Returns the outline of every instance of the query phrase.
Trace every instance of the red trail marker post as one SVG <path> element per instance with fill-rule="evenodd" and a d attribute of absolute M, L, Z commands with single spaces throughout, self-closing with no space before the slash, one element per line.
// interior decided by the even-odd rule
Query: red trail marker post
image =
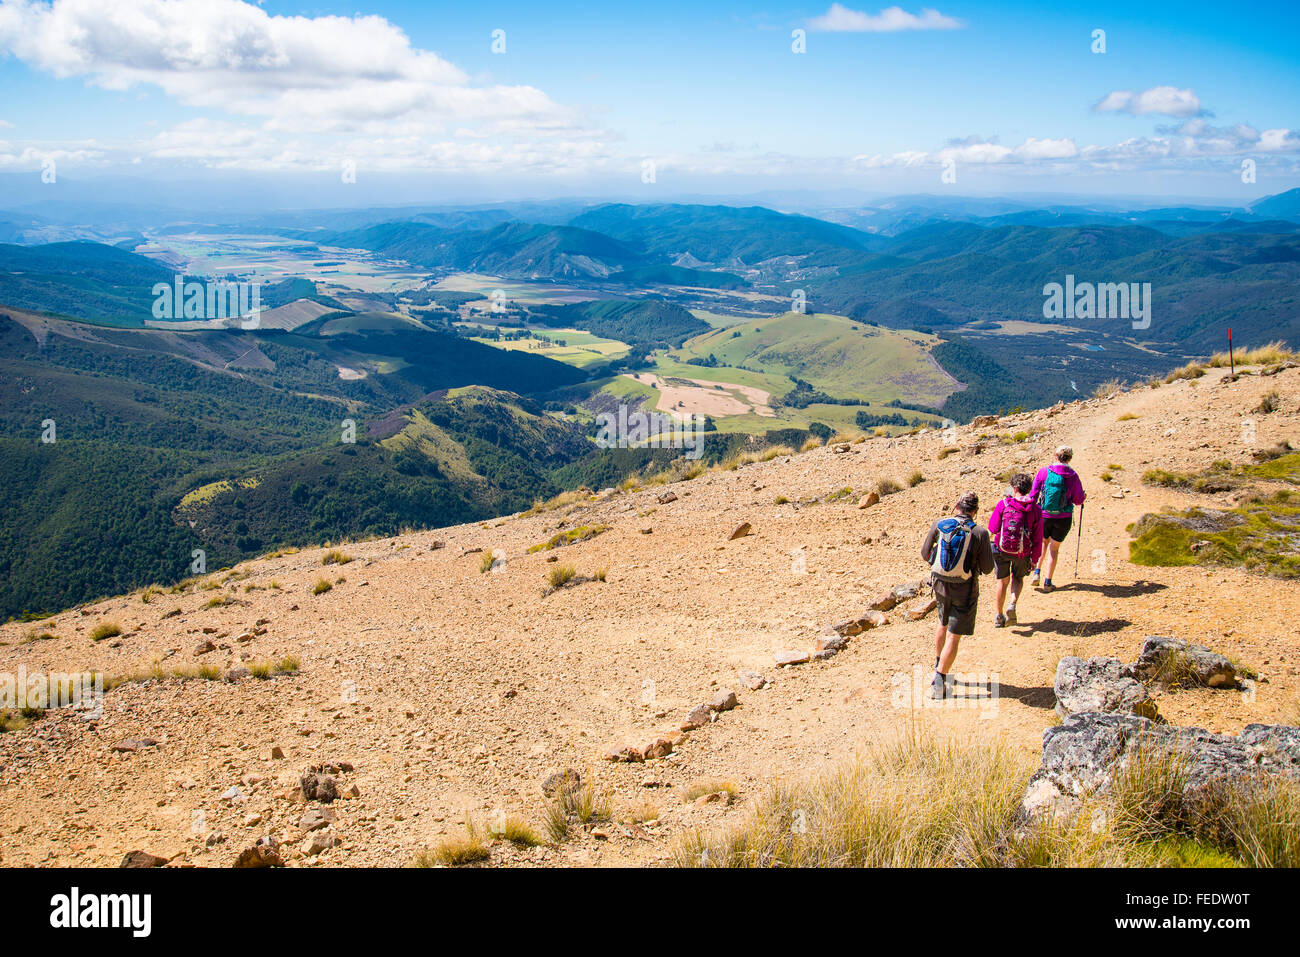
<path fill-rule="evenodd" d="M 1233 353 L 1232 332 L 1231 327 L 1228 330 L 1228 338 L 1230 361 L 1230 381 L 1235 380 L 1235 361 Z"/>

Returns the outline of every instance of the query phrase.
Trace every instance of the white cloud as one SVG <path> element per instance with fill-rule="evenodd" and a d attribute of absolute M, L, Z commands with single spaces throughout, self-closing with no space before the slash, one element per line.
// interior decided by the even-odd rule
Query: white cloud
<path fill-rule="evenodd" d="M 1170 86 L 1159 86 L 1137 93 L 1130 91 L 1112 91 L 1093 107 L 1094 112 L 1121 112 L 1133 115 L 1162 115 L 1178 117 L 1198 116 L 1202 112 L 1200 100 L 1191 89 L 1180 89 Z"/>
<path fill-rule="evenodd" d="M 55 0 L 6 0 L 0 7 L 0 51 L 7 51 L 30 66 L 61 78 L 84 77 L 92 84 L 115 91 L 154 85 L 184 105 L 264 119 L 269 130 L 373 132 L 378 123 L 416 122 L 430 129 L 447 122 L 492 122 L 525 131 L 537 126 L 578 125 L 578 117 L 532 86 L 475 85 L 463 71 L 434 52 L 413 47 L 404 32 L 380 16 L 275 16 L 241 0 Z"/>
<path fill-rule="evenodd" d="M 919 15 L 910 13 L 897 6 L 887 8 L 874 15 L 850 9 L 837 2 L 832 4 L 826 13 L 808 21 L 809 28 L 816 31 L 833 32 L 894 32 L 910 30 L 926 30 L 959 29 L 966 25 L 961 21 L 944 15 L 933 9 L 923 9 Z"/>

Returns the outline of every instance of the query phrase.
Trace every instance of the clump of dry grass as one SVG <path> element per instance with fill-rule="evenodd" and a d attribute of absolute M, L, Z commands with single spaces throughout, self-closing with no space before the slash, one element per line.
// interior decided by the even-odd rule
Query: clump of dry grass
<path fill-rule="evenodd" d="M 97 642 L 121 635 L 122 630 L 119 624 L 114 621 L 105 621 L 94 628 L 90 633 L 91 640 Z"/>
<path fill-rule="evenodd" d="M 880 745 L 837 772 L 797 784 L 777 783 L 756 801 L 743 823 L 717 832 L 692 831 L 680 838 L 673 851 L 678 866 L 1098 867 L 1103 866 L 1294 866 L 1300 862 L 1300 785 L 1284 778 L 1254 779 L 1188 793 L 1188 763 L 1180 753 L 1152 746 L 1133 749 L 1103 791 L 1085 798 L 1078 813 L 1061 819 L 1045 815 L 1026 822 L 1019 807 L 1035 759 L 998 743 L 941 742 L 913 730 L 892 742 Z"/>
<path fill-rule="evenodd" d="M 415 861 L 415 866 L 421 868 L 440 866 L 458 866 L 487 860 L 490 854 L 482 833 L 467 816 L 465 823 L 465 833 L 448 836 L 439 841 L 433 848 L 418 852 Z"/>
<path fill-rule="evenodd" d="M 576 826 L 608 821 L 612 816 L 612 802 L 608 791 L 596 785 L 589 776 L 585 776 L 582 785 L 574 790 L 560 790 L 547 799 L 544 809 L 546 829 L 552 841 L 558 843 L 568 838 Z"/>
<path fill-rule="evenodd" d="M 1168 373 L 1164 379 L 1164 383 L 1170 383 L 1184 379 L 1191 380 L 1204 376 L 1206 369 L 1206 364 L 1194 361 Z"/>
<path fill-rule="evenodd" d="M 1106 399 L 1125 391 L 1125 385 L 1121 380 L 1113 379 L 1098 385 L 1093 392 L 1092 397 L 1098 399 Z"/>
<path fill-rule="evenodd" d="M 322 565 L 327 566 L 333 564 L 343 565 L 349 563 L 354 560 L 352 556 L 337 549 L 332 549 L 324 554 L 321 561 Z"/>

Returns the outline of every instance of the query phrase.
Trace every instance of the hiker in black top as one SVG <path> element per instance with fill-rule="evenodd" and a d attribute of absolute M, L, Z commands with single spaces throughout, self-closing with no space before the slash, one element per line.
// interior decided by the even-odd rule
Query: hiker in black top
<path fill-rule="evenodd" d="M 935 671 L 930 693 L 931 698 L 942 698 L 950 695 L 951 687 L 948 676 L 959 648 L 960 636 L 973 634 L 978 598 L 978 575 L 991 572 L 995 568 L 988 529 L 973 522 L 978 508 L 978 496 L 973 492 L 967 492 L 958 499 L 955 508 L 956 524 L 964 529 L 967 540 L 961 565 L 942 575 L 935 568 L 937 558 L 942 548 L 942 534 L 951 521 L 947 519 L 936 521 L 928 531 L 921 545 L 921 556 L 932 568 L 931 582 L 937 604 L 938 624 L 935 641 Z"/>

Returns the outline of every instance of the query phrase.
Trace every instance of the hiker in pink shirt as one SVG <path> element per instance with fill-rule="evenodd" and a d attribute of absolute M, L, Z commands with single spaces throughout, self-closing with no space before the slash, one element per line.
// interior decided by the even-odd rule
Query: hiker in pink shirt
<path fill-rule="evenodd" d="M 1074 451 L 1068 446 L 1062 445 L 1056 451 L 1054 463 L 1039 470 L 1033 484 L 1031 495 L 1039 503 L 1043 517 L 1043 532 L 1047 545 L 1047 568 L 1042 583 L 1043 590 L 1050 591 L 1054 588 L 1052 579 L 1056 566 L 1060 547 L 1068 535 L 1072 524 L 1074 507 L 1083 505 L 1086 498 L 1078 473 L 1069 465 Z M 1035 562 L 1034 573 L 1034 585 L 1038 584 L 1040 569 Z"/>
<path fill-rule="evenodd" d="M 1031 493 L 1032 481 L 1029 475 L 1019 472 L 1010 481 L 1013 494 L 1003 497 L 993 509 L 988 522 L 997 582 L 995 628 L 1015 623 L 1017 602 L 1030 568 L 1037 565 L 1043 546 L 1043 513 Z M 1011 603 L 1003 610 L 1009 584 L 1011 593 Z"/>

